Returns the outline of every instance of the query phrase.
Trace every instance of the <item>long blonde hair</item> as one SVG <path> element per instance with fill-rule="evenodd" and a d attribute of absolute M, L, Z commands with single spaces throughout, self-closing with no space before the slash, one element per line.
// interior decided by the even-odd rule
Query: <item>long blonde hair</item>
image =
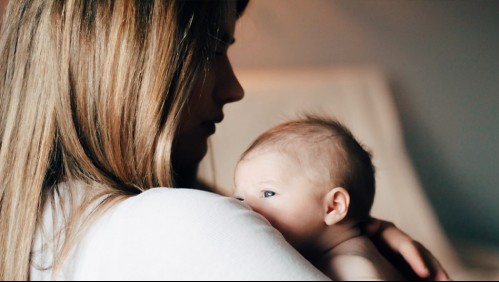
<path fill-rule="evenodd" d="M 218 41 L 220 29 L 224 26 L 229 5 L 225 2 L 201 1 L 156 1 L 17 0 L 9 2 L 3 22 L 0 44 L 0 280 L 29 279 L 30 249 L 43 206 L 54 199 L 59 183 L 79 182 L 95 188 L 84 203 L 104 194 L 110 199 L 129 196 L 156 186 L 174 187 L 170 157 L 174 135 L 184 106 L 189 99 L 190 87 L 197 76 L 209 67 L 211 57 Z M 66 229 L 76 228 L 69 221 Z M 66 234 L 66 243 L 70 241 L 71 234 Z"/>

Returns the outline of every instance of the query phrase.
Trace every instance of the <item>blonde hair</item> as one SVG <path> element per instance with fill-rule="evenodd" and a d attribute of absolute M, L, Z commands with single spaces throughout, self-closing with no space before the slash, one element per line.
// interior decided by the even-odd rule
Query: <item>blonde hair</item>
<path fill-rule="evenodd" d="M 343 187 L 349 192 L 351 200 L 348 214 L 348 218 L 354 222 L 359 222 L 367 219 L 373 204 L 375 192 L 375 169 L 371 160 L 371 154 L 353 135 L 350 130 L 337 120 L 323 116 L 308 114 L 302 118 L 282 123 L 261 134 L 241 156 L 241 160 L 255 153 L 270 150 L 278 150 L 297 159 L 298 163 L 307 159 L 306 165 L 319 173 L 320 182 L 325 184 L 327 189 L 338 187 Z"/>
<path fill-rule="evenodd" d="M 137 194 L 152 187 L 174 187 L 170 157 L 174 137 L 183 108 L 189 98 L 192 83 L 209 66 L 229 8 L 228 2 L 188 1 L 155 1 L 17 0 L 9 2 L 3 22 L 0 43 L 0 280 L 25 280 L 29 278 L 30 249 L 42 209 L 46 203 L 54 203 L 60 184 L 83 183 L 93 192 L 87 194 L 81 206 L 73 207 L 74 211 L 66 225 L 65 244 L 59 255 L 66 253 L 81 228 L 73 225 L 93 199 L 107 194 L 107 200 L 94 213 L 104 210 L 105 204 L 124 197 Z M 246 6 L 238 4 L 239 13 Z"/>

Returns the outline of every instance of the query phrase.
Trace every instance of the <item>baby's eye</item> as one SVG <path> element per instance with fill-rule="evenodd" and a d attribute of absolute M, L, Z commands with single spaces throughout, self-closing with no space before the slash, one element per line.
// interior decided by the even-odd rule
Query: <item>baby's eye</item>
<path fill-rule="evenodd" d="M 272 197 L 276 195 L 276 193 L 272 191 L 264 191 L 263 194 L 264 198 L 267 198 Z"/>
<path fill-rule="evenodd" d="M 236 197 L 236 199 L 242 202 L 244 202 L 244 199 L 242 198 Z"/>

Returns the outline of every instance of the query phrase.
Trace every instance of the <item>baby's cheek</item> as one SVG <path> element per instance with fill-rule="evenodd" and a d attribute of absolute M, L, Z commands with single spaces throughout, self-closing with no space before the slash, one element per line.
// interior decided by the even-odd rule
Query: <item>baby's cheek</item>
<path fill-rule="evenodd" d="M 304 240 L 310 238 L 311 234 L 316 232 L 319 227 L 323 225 L 320 219 L 320 217 L 315 215 L 305 209 L 300 212 L 290 213 L 287 217 L 285 221 L 285 225 L 286 233 L 288 234 L 297 240 Z"/>
<path fill-rule="evenodd" d="M 291 236 L 295 237 L 299 234 L 301 233 L 302 225 L 299 218 L 291 214 L 283 212 L 280 213 L 276 215 L 270 216 L 268 216 L 272 218 L 268 220 L 273 224 L 273 226 L 286 236 Z"/>

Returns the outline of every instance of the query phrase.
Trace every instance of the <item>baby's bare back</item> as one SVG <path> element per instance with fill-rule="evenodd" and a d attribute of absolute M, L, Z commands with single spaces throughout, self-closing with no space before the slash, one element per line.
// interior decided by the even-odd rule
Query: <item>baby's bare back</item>
<path fill-rule="evenodd" d="M 400 281 L 405 280 L 398 270 L 381 255 L 369 238 L 362 236 L 358 236 L 341 243 L 331 251 L 330 260 L 328 266 L 323 271 L 334 280 L 381 280 Z"/>

